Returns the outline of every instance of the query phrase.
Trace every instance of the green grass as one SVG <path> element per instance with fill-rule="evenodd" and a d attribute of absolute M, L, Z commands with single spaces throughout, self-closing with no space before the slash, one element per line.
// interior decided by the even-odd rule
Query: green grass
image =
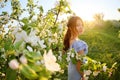
<path fill-rule="evenodd" d="M 109 64 L 109 66 L 113 64 L 114 62 L 114 60 L 113 60 L 115 56 L 118 56 L 116 55 L 120 54 L 120 39 L 118 37 L 118 32 L 120 29 L 116 28 L 112 26 L 111 26 L 107 25 L 109 26 L 97 27 L 96 27 L 92 29 L 87 29 L 84 33 L 84 34 L 80 36 L 80 40 L 81 39 L 87 42 L 87 43 L 89 47 L 89 51 L 88 56 L 98 61 L 105 62 Z"/>
<path fill-rule="evenodd" d="M 87 55 L 88 56 L 95 60 L 100 61 L 102 63 L 107 63 L 107 66 L 110 67 L 111 67 L 114 62 L 115 62 L 119 63 L 117 64 L 117 68 L 115 72 L 114 72 L 112 76 L 109 80 L 120 80 L 119 77 L 120 79 L 119 74 L 120 76 L 119 68 L 120 70 L 120 38 L 118 38 L 119 33 L 120 29 L 120 27 L 116 27 L 111 25 L 112 24 L 104 23 L 106 24 L 101 27 L 97 26 L 92 29 L 86 29 L 86 30 L 83 35 L 80 36 L 80 40 L 81 39 L 87 42 L 87 43 L 89 47 L 89 51 Z M 92 78 L 89 80 L 96 80 L 97 79 L 93 79 Z M 102 80 L 99 78 L 98 77 L 97 80 Z M 101 75 L 102 78 L 105 75 Z"/>

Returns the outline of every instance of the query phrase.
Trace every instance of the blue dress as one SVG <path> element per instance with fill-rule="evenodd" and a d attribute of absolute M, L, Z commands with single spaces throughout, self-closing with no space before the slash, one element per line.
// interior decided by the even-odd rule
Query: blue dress
<path fill-rule="evenodd" d="M 71 60 L 68 66 L 68 80 L 80 80 L 81 79 L 81 75 L 79 73 L 76 68 L 76 65 L 72 63 L 72 62 Z M 70 48 L 74 48 L 75 51 L 78 52 L 81 50 L 84 50 L 84 53 L 87 54 L 88 52 L 88 45 L 86 44 L 87 43 L 81 40 L 75 40 L 71 46 Z"/>

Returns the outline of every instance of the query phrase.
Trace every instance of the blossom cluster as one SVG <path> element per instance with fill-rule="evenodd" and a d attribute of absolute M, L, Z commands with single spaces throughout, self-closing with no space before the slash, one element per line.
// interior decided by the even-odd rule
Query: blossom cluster
<path fill-rule="evenodd" d="M 102 63 L 98 61 L 92 59 L 86 55 L 78 55 L 74 50 L 73 48 L 72 50 L 68 51 L 66 55 L 67 55 L 66 59 L 68 63 L 71 61 L 75 64 L 76 64 L 77 60 L 80 60 L 83 64 L 81 66 L 81 70 L 84 74 L 84 79 L 87 80 L 88 80 L 90 76 L 94 76 L 95 77 L 102 73 L 108 74 L 107 75 L 107 77 L 110 77 L 114 71 L 115 71 L 117 62 L 116 62 L 113 64 L 112 64 L 111 68 L 108 67 L 106 63 Z"/>
<path fill-rule="evenodd" d="M 36 31 L 35 30 L 31 30 L 29 34 L 27 34 L 27 32 L 23 30 L 21 29 L 23 28 L 17 27 L 11 29 L 11 33 L 14 37 L 14 43 L 13 45 L 18 48 L 15 48 L 14 56 L 17 56 L 17 58 L 14 58 L 10 60 L 8 64 L 11 69 L 20 71 L 26 78 L 31 79 L 35 79 L 39 78 L 41 79 L 43 77 L 49 78 L 49 76 L 44 76 L 44 74 L 48 74 L 48 75 L 61 70 L 60 65 L 55 61 L 57 61 L 56 57 L 53 53 L 52 49 L 50 48 L 48 49 L 46 48 L 47 44 L 45 44 L 44 40 L 41 40 L 39 36 L 36 35 Z M 35 75 L 33 76 L 31 76 L 27 74 Z M 53 35 L 56 36 L 56 35 L 57 34 Z M 44 73 L 41 73 L 42 72 Z"/>

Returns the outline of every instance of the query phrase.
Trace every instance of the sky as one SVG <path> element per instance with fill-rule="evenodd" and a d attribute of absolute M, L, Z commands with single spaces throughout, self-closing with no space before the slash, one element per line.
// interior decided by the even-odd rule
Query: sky
<path fill-rule="evenodd" d="M 120 8 L 120 0 L 71 0 L 71 7 L 74 12 L 78 15 L 82 17 L 83 19 L 88 20 L 92 20 L 93 19 L 93 15 L 95 15 L 97 13 L 103 13 L 104 15 L 104 19 L 113 19 L 120 20 L 120 12 L 118 12 L 118 8 Z"/>
<path fill-rule="evenodd" d="M 116 20 L 120 20 L 120 12 L 118 12 L 118 8 L 120 8 L 120 0 L 68 0 L 70 3 L 71 8 L 76 14 L 76 15 L 80 16 L 83 20 L 93 20 L 93 15 L 97 14 L 98 13 L 103 13 L 104 15 L 104 19 L 107 20 L 107 19 L 114 20 L 114 19 Z M 50 8 L 54 7 L 55 3 L 56 0 L 40 0 L 40 2 L 38 4 L 43 6 L 44 11 L 47 12 L 47 10 L 52 9 Z M 6 4 L 7 5 L 3 8 L 4 9 L 0 8 L 0 15 L 2 11 L 8 11 L 10 15 L 11 11 L 12 13 L 11 9 L 11 5 L 9 0 Z M 22 8 L 24 8 L 27 0 L 20 0 Z M 27 14 L 26 12 L 25 14 Z"/>

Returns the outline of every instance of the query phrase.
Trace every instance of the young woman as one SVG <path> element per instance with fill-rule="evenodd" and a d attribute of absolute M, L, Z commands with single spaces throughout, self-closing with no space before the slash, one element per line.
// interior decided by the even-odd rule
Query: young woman
<path fill-rule="evenodd" d="M 73 16 L 68 20 L 67 27 L 68 27 L 64 40 L 64 44 L 63 42 L 64 46 L 63 50 L 66 51 L 72 48 L 74 48 L 75 51 L 80 55 L 82 55 L 87 54 L 88 50 L 88 46 L 87 46 L 86 42 L 83 41 L 78 39 L 78 36 L 82 34 L 83 32 L 83 22 L 81 18 L 77 16 Z M 77 61 L 77 64 L 73 64 L 71 60 L 68 66 L 68 80 L 82 80 L 80 79 L 84 80 L 83 75 L 83 74 L 84 73 L 80 72 L 80 68 L 82 63 L 81 61 Z"/>

